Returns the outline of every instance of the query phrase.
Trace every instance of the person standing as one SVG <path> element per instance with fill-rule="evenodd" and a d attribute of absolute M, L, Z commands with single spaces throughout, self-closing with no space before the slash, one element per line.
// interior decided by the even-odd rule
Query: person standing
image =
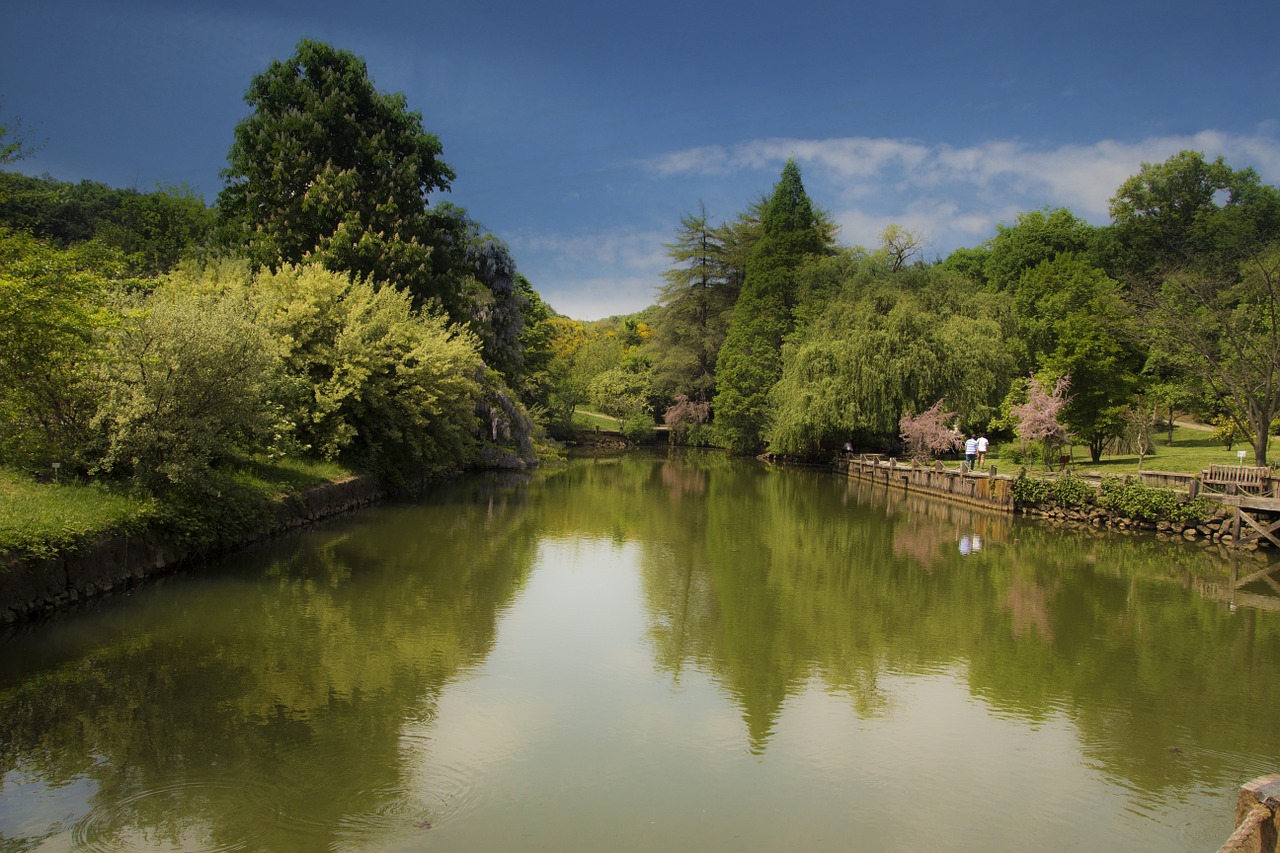
<path fill-rule="evenodd" d="M 979 469 L 985 467 L 986 461 L 986 455 L 989 445 L 988 439 L 983 435 L 977 438 L 976 447 L 976 451 L 977 455 L 976 464 Z"/>
<path fill-rule="evenodd" d="M 971 471 L 976 461 L 978 441 L 972 436 L 965 441 L 965 459 L 966 465 Z"/>

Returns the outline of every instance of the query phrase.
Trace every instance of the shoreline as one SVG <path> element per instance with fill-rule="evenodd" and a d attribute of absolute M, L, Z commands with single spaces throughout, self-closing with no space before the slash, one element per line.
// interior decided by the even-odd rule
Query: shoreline
<path fill-rule="evenodd" d="M 231 545 L 213 549 L 187 549 L 167 541 L 159 531 L 150 529 L 137 534 L 102 535 L 58 556 L 39 559 L 26 559 L 15 556 L 0 558 L 0 627 L 14 626 L 51 617 L 78 604 L 123 591 L 213 557 L 225 555 L 304 528 L 318 522 L 360 510 L 386 500 L 393 492 L 378 478 L 369 474 L 314 485 L 298 496 L 285 496 L 274 504 L 274 516 L 260 531 Z"/>

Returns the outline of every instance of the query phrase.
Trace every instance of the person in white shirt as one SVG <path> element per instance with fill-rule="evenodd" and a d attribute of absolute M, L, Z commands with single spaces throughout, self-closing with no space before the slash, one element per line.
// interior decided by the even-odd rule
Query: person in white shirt
<path fill-rule="evenodd" d="M 977 456 L 976 463 L 977 467 L 981 468 L 985 466 L 985 459 L 989 444 L 988 440 L 984 435 L 977 438 L 976 447 Z"/>

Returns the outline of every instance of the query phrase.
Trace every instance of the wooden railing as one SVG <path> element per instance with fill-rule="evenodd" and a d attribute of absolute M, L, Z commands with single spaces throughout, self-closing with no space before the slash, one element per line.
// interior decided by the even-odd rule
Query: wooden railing
<path fill-rule="evenodd" d="M 940 461 L 931 465 L 905 465 L 892 458 L 886 460 L 875 454 L 853 454 L 845 453 L 836 462 L 836 467 L 848 476 L 901 489 L 907 492 L 925 493 L 956 502 L 1008 512 L 1013 512 L 1012 478 L 1005 475 L 997 475 L 994 465 L 985 471 L 971 471 L 962 466 L 959 470 L 944 467 Z"/>

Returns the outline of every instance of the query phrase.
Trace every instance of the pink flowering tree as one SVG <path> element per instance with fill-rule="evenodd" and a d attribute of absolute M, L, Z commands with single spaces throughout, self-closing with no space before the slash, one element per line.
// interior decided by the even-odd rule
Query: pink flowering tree
<path fill-rule="evenodd" d="M 956 417 L 956 412 L 943 412 L 941 399 L 932 406 L 917 416 L 905 415 L 900 419 L 899 425 L 901 430 L 900 436 L 906 447 L 908 456 L 914 461 L 926 462 L 941 453 L 957 449 L 963 444 L 963 436 L 947 425 Z"/>
<path fill-rule="evenodd" d="M 686 394 L 678 394 L 675 398 L 675 403 L 664 412 L 664 422 L 669 428 L 669 441 L 673 443 L 684 441 L 689 432 L 704 424 L 708 421 L 710 413 L 710 404 L 706 402 L 697 402 L 691 401 Z"/>
<path fill-rule="evenodd" d="M 1069 401 L 1070 375 L 1063 375 L 1055 381 L 1051 390 L 1046 388 L 1033 377 L 1028 380 L 1028 399 L 1026 403 L 1012 408 L 1011 413 L 1017 421 L 1016 432 L 1024 442 L 1040 442 L 1043 448 L 1045 464 L 1052 471 L 1053 462 L 1062 446 L 1069 440 L 1070 434 L 1060 420 L 1061 413 Z"/>

